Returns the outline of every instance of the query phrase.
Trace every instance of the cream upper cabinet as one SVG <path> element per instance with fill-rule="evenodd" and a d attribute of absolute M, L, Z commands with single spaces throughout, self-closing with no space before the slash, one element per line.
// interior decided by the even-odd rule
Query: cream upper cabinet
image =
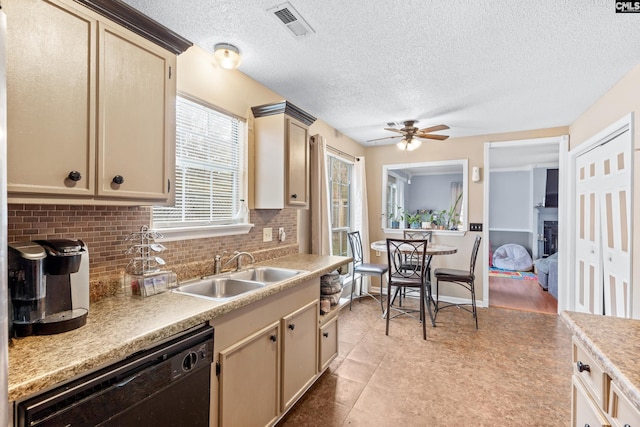
<path fill-rule="evenodd" d="M 307 208 L 309 196 L 309 135 L 308 128 L 316 119 L 287 101 L 278 103 L 252 107 L 254 117 L 255 153 L 254 182 L 255 194 L 252 208 L 260 209 Z"/>
<path fill-rule="evenodd" d="M 13 194 L 38 193 L 56 195 L 92 196 L 95 191 L 95 150 L 96 52 L 97 23 L 95 18 L 65 3 L 39 0 L 13 0 L 2 2 L 7 16 L 7 154 L 8 158 L 7 181 L 10 201 Z"/>
<path fill-rule="evenodd" d="M 175 72 L 176 56 L 154 44 L 118 26 L 99 23 L 99 49 L 101 53 L 99 62 L 98 131 L 98 195 L 142 199 L 165 199 L 169 197 L 175 169 L 175 113 L 176 85 Z"/>
<path fill-rule="evenodd" d="M 149 204 L 172 202 L 175 155 L 175 140 L 176 54 L 119 25 L 72 0 L 7 0 L 2 3 L 7 16 L 8 192 L 10 202 L 44 202 Z M 81 0 L 90 5 L 91 0 Z"/>

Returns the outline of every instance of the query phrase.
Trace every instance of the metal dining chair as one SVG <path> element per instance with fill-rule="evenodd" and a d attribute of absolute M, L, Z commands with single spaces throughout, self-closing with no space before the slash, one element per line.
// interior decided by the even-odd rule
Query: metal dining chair
<path fill-rule="evenodd" d="M 433 324 L 434 317 L 431 308 L 431 287 L 426 276 L 427 263 L 426 256 L 428 240 L 391 239 L 387 238 L 387 254 L 389 267 L 387 285 L 387 305 L 385 314 L 386 322 L 386 335 L 389 335 L 389 325 L 392 318 L 402 315 L 411 315 L 417 311 L 411 308 L 401 306 L 393 306 L 394 299 L 406 288 L 419 290 L 419 319 L 422 323 L 423 337 L 426 341 L 426 320 L 425 316 L 427 309 Z M 405 256 L 418 260 L 413 264 L 405 264 Z M 392 298 L 392 287 L 396 288 L 394 296 Z M 395 315 L 390 315 L 393 309 Z"/>
<path fill-rule="evenodd" d="M 388 266 L 384 264 L 366 263 L 363 262 L 363 252 L 361 236 L 359 231 L 347 233 L 347 234 L 353 260 L 352 279 L 351 285 L 350 308 L 351 311 L 354 292 L 356 287 L 356 274 L 360 280 L 359 297 L 361 297 L 363 293 L 362 288 L 362 280 L 364 276 L 380 276 L 380 295 L 379 299 L 365 290 L 364 294 L 380 302 L 381 309 L 384 313 L 383 296 L 383 278 L 388 270 Z"/>
<path fill-rule="evenodd" d="M 424 239 L 431 243 L 432 231 L 425 230 L 419 229 L 405 229 L 403 232 L 404 240 L 420 240 Z M 415 264 L 420 260 L 405 253 L 405 260 L 404 260 L 407 265 L 403 266 L 409 269 L 413 268 Z M 426 261 L 427 267 L 426 276 L 429 281 L 431 276 L 430 261 L 431 257 L 427 254 Z M 403 288 L 401 296 L 402 298 L 406 297 L 407 292 L 412 290 L 407 288 Z"/>
<path fill-rule="evenodd" d="M 465 270 L 442 268 L 435 269 L 434 274 L 436 281 L 436 303 L 435 314 L 436 318 L 440 310 L 450 307 L 457 307 L 465 310 L 471 312 L 475 321 L 476 329 L 478 329 L 478 323 L 475 290 L 475 269 L 476 261 L 481 239 L 481 235 L 477 235 L 474 244 L 471 255 L 469 271 Z M 461 286 L 470 291 L 471 297 L 471 303 L 445 303 L 442 306 L 439 300 L 439 285 L 441 281 L 453 283 Z M 471 305 L 471 310 L 467 307 Z"/>

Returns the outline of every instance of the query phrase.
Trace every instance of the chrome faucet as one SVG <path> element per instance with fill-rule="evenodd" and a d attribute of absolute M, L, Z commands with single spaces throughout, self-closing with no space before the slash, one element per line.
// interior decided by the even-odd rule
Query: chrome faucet
<path fill-rule="evenodd" d="M 213 268 L 214 272 L 214 275 L 220 274 L 221 272 L 221 260 L 223 255 L 227 253 L 226 252 L 225 250 L 221 255 L 215 255 L 214 260 L 214 264 Z"/>
<path fill-rule="evenodd" d="M 252 254 L 251 254 L 247 252 L 243 252 L 235 251 L 234 256 L 229 259 L 223 266 L 224 267 L 231 263 L 232 261 L 236 260 L 236 271 L 239 271 L 242 267 L 242 261 L 241 263 L 242 256 L 246 256 L 250 258 L 252 264 L 253 263 L 255 262 L 255 259 Z"/>

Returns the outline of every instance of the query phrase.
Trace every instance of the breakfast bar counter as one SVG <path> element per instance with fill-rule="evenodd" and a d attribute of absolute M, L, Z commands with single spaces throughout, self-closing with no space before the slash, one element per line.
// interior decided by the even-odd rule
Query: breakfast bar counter
<path fill-rule="evenodd" d="M 266 261 L 256 265 L 305 270 L 307 272 L 224 302 L 167 292 L 142 299 L 128 296 L 107 298 L 91 305 L 86 326 L 61 334 L 42 336 L 32 336 L 12 340 L 9 346 L 8 398 L 12 401 L 21 399 L 79 375 L 84 374 L 152 346 L 156 343 L 181 332 L 204 323 L 252 303 L 328 273 L 351 261 L 349 257 L 297 254 Z"/>

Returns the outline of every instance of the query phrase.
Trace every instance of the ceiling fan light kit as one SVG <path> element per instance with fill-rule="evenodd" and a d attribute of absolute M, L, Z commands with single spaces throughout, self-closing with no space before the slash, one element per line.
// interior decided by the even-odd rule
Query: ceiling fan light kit
<path fill-rule="evenodd" d="M 400 128 L 392 128 L 388 127 L 383 129 L 393 132 L 400 133 L 401 135 L 390 136 L 366 141 L 369 142 L 397 138 L 403 138 L 397 145 L 399 148 L 406 151 L 412 151 L 416 149 L 421 145 L 421 141 L 415 138 L 441 140 L 445 140 L 449 137 L 446 135 L 431 134 L 431 132 L 435 132 L 449 129 L 449 126 L 445 125 L 438 125 L 420 129 L 418 127 L 414 126 L 417 120 L 408 120 L 404 122 L 404 127 Z"/>
<path fill-rule="evenodd" d="M 403 139 L 398 143 L 396 144 L 398 148 L 407 151 L 411 151 L 415 150 L 420 147 L 422 143 L 420 140 L 408 139 Z"/>

